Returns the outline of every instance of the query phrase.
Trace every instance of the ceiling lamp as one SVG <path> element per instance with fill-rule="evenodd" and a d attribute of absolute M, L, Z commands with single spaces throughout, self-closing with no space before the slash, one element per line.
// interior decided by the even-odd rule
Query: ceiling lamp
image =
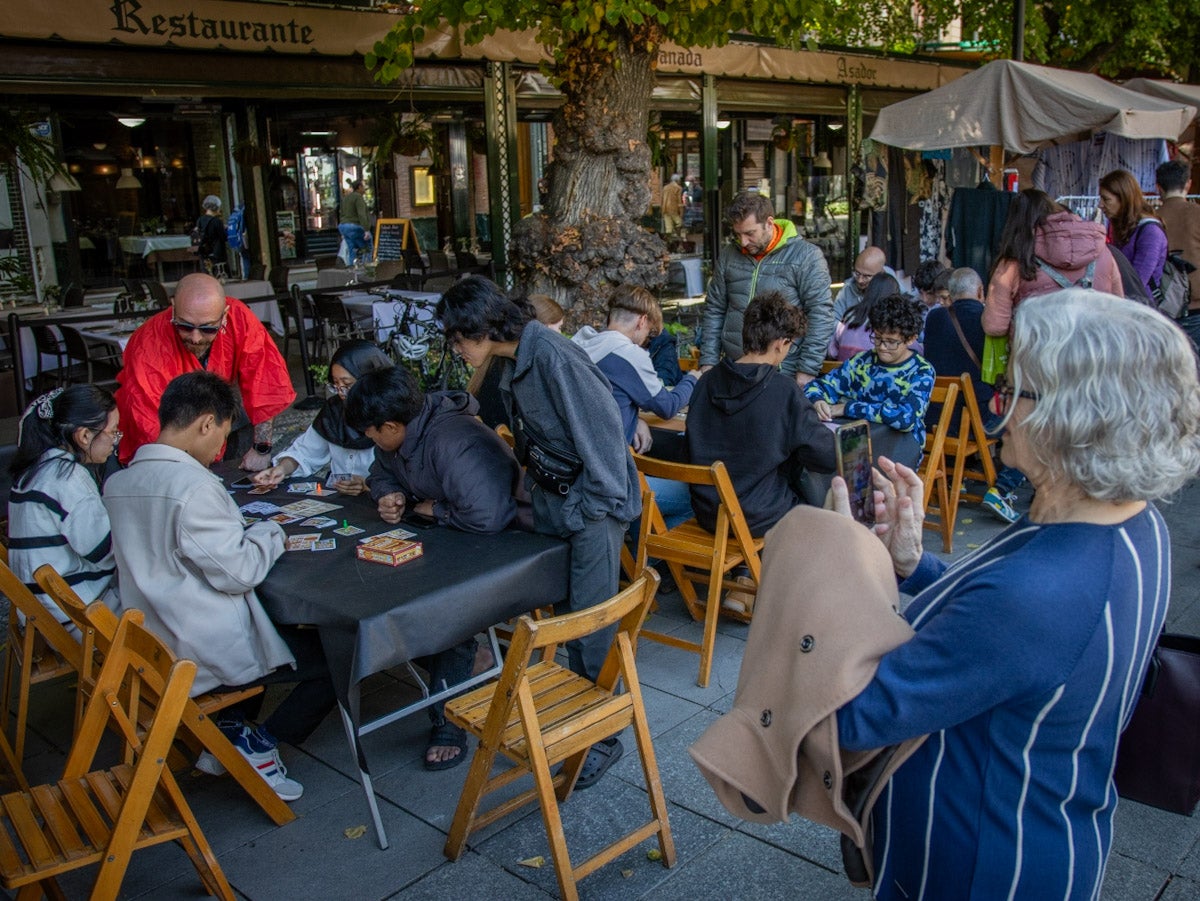
<path fill-rule="evenodd" d="M 118 117 L 117 120 L 120 124 L 132 129 L 140 126 L 144 124 L 146 120 L 144 117 Z"/>
<path fill-rule="evenodd" d="M 821 150 L 813 162 L 813 167 L 819 169 L 832 169 L 832 163 L 826 151 Z"/>
<path fill-rule="evenodd" d="M 731 124 L 731 120 L 725 119 L 718 119 L 716 122 L 716 128 L 723 130 L 729 128 Z"/>
<path fill-rule="evenodd" d="M 132 168 L 122 168 L 120 176 L 116 183 L 116 189 L 140 189 L 142 185 L 139 179 L 133 173 Z"/>
<path fill-rule="evenodd" d="M 840 121 L 832 121 L 827 123 L 827 128 L 831 131 L 835 132 L 839 131 L 844 127 L 844 123 Z"/>
<path fill-rule="evenodd" d="M 97 151 L 104 151 L 107 147 L 107 142 L 94 142 L 92 146 Z"/>

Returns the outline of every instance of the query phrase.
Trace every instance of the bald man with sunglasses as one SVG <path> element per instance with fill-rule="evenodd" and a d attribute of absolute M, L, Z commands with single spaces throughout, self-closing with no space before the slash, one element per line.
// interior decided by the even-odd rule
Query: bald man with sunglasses
<path fill-rule="evenodd" d="M 117 402 L 125 435 L 119 451 L 121 462 L 127 464 L 139 446 L 155 441 L 159 432 L 158 407 L 163 392 L 172 379 L 183 373 L 203 369 L 219 376 L 239 388 L 241 407 L 225 450 L 225 459 L 240 457 L 241 468 L 255 472 L 270 467 L 273 419 L 293 402 L 296 396 L 286 364 L 267 329 L 241 301 L 225 296 L 222 284 L 207 274 L 192 274 L 179 281 L 172 305 L 149 319 L 133 333 L 124 352 L 124 367 L 118 376 Z"/>

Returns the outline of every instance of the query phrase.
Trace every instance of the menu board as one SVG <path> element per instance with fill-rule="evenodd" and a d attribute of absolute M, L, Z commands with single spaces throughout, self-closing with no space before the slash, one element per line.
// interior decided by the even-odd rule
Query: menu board
<path fill-rule="evenodd" d="M 419 241 L 409 219 L 391 219 L 381 218 L 376 221 L 374 244 L 374 259 L 378 261 L 403 259 L 403 250 L 408 247 L 420 253 Z"/>
<path fill-rule="evenodd" d="M 277 239 L 281 259 L 293 259 L 297 257 L 296 242 L 296 214 L 292 211 L 276 211 L 276 219 Z"/>

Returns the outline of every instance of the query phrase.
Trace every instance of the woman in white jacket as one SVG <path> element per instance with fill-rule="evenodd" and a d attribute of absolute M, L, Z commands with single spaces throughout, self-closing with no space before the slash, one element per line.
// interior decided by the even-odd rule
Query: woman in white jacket
<path fill-rule="evenodd" d="M 331 474 L 343 476 L 333 485 L 340 493 L 356 495 L 366 491 L 366 478 L 374 458 L 374 442 L 345 422 L 344 401 L 349 390 L 365 372 L 392 367 L 392 361 L 374 344 L 365 340 L 352 340 L 342 344 L 330 359 L 329 377 L 334 393 L 326 402 L 311 426 L 284 451 L 276 456 L 271 467 L 253 476 L 253 481 L 260 486 L 275 486 L 291 475 L 308 476 L 329 465 Z"/>

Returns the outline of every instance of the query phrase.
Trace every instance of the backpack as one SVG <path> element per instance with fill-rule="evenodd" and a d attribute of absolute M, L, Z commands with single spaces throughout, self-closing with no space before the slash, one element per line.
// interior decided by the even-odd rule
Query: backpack
<path fill-rule="evenodd" d="M 226 226 L 226 241 L 229 248 L 234 251 L 239 251 L 243 248 L 244 228 L 244 210 L 240 207 L 230 213 Z"/>
<path fill-rule="evenodd" d="M 1185 260 L 1178 252 L 1168 254 L 1160 280 L 1153 288 L 1154 305 L 1159 311 L 1172 320 L 1177 320 L 1187 312 L 1190 300 L 1191 288 L 1188 273 L 1197 268 Z"/>
<path fill-rule="evenodd" d="M 1078 281 L 1072 283 L 1060 272 L 1039 257 L 1035 257 L 1038 267 L 1062 288 L 1068 288 L 1076 286 L 1090 290 L 1093 286 L 1096 263 L 1095 258 L 1089 263 L 1084 274 Z"/>

